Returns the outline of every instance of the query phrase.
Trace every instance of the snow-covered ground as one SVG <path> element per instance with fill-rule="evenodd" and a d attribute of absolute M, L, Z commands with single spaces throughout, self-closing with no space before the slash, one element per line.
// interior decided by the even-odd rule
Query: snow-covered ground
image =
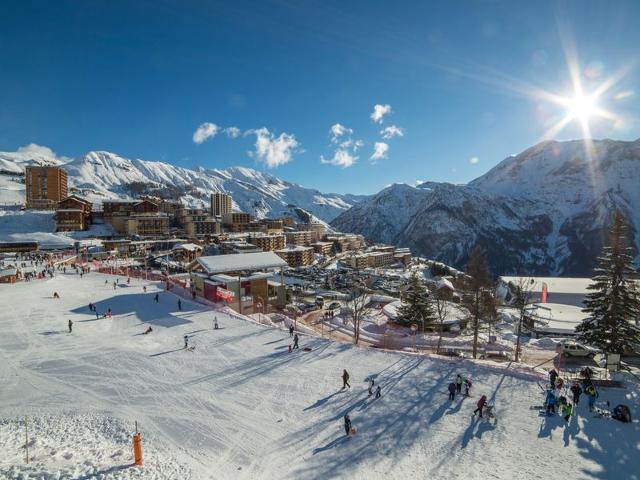
<path fill-rule="evenodd" d="M 454 360 L 379 351 L 330 342 L 321 338 L 302 336 L 300 346 L 312 348 L 288 354 L 289 334 L 182 299 L 182 312 L 177 309 L 177 297 L 139 280 L 112 288 L 113 277 L 92 273 L 81 279 L 74 275 L 60 275 L 53 279 L 0 286 L 0 478 L 201 479 L 332 478 L 369 479 L 374 477 L 449 479 L 577 478 L 640 479 L 640 423 L 624 424 L 592 416 L 582 403 L 568 425 L 559 417 L 541 417 L 529 406 L 543 403 L 539 375 L 523 366 Z M 458 372 L 473 379 L 472 398 L 447 402 L 446 387 Z M 600 400 L 629 404 L 636 418 L 640 401 L 636 384 L 627 390 L 602 390 Z M 496 404 L 497 425 L 470 416 L 481 393 Z M 130 440 L 137 420 L 142 433 L 145 467 L 133 467 Z M 372 375 L 382 387 L 382 397 L 376 401 L 367 397 L 365 380 Z M 24 465 L 24 416 L 29 417 L 29 453 L 34 462 Z M 354 437 L 345 437 L 341 419 L 348 412 L 358 432 Z M 113 310 L 113 318 L 96 320 L 86 306 L 93 301 L 99 311 Z M 340 390 L 343 367 L 351 373 L 351 389 Z M 182 349 L 185 333 L 196 348 L 193 352 Z M 214 314 L 222 328 L 212 330 Z M 72 334 L 66 331 L 69 318 L 74 322 Z M 151 335 L 142 334 L 148 326 L 154 327 Z M 61 295 L 59 301 L 52 298 L 54 290 Z"/>

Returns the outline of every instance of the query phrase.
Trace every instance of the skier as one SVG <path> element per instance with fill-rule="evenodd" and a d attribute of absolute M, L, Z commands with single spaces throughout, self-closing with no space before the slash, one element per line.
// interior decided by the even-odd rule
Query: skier
<path fill-rule="evenodd" d="M 112 313 L 111 308 L 108 308 L 106 315 L 109 319 L 110 318 L 112 317 Z"/>
<path fill-rule="evenodd" d="M 556 380 L 558 376 L 557 370 L 553 369 L 549 371 L 549 374 L 550 388 L 553 389 L 556 387 Z"/>
<path fill-rule="evenodd" d="M 476 410 L 474 410 L 473 414 L 474 416 L 477 412 L 482 419 L 483 409 L 487 403 L 487 399 L 486 395 L 482 395 L 482 396 L 477 403 L 477 407 Z"/>
<path fill-rule="evenodd" d="M 108 280 L 105 279 L 105 285 L 107 285 L 108 284 Z"/>
<path fill-rule="evenodd" d="M 343 369 L 342 379 L 343 381 L 343 385 L 342 389 L 347 388 L 347 387 L 350 388 L 349 379 L 349 373 L 345 370 L 347 369 Z"/>
<path fill-rule="evenodd" d="M 189 339 L 188 335 L 184 335 L 184 349 L 187 349 L 188 347 L 188 339 Z"/>
<path fill-rule="evenodd" d="M 375 384 L 373 377 L 371 377 L 369 378 L 368 395 L 369 397 L 373 395 L 373 388 Z"/>
<path fill-rule="evenodd" d="M 214 329 L 218 329 L 219 328 L 218 323 L 217 317 L 218 316 L 214 317 Z"/>
<path fill-rule="evenodd" d="M 571 390 L 573 397 L 573 403 L 575 407 L 579 404 L 580 396 L 582 393 L 582 389 L 578 383 L 579 382 L 575 382 L 573 386 L 572 386 L 570 390 Z"/>
<path fill-rule="evenodd" d="M 547 395 L 546 406 L 546 412 L 548 416 L 555 414 L 556 410 L 557 399 L 556 399 L 555 395 L 552 390 L 549 390 Z"/>
<path fill-rule="evenodd" d="M 347 436 L 350 434 L 352 426 L 351 420 L 348 414 L 345 414 L 344 419 L 344 424 L 345 432 Z"/>
<path fill-rule="evenodd" d="M 153 331 L 151 326 L 149 326 L 147 330 L 144 333 L 145 335 L 151 333 Z"/>
<path fill-rule="evenodd" d="M 143 286 L 143 292 L 146 293 L 147 291 L 147 287 L 145 286 L 147 285 Z"/>
<path fill-rule="evenodd" d="M 456 378 L 456 393 L 459 394 L 460 394 L 462 389 L 463 379 L 459 373 Z"/>
<path fill-rule="evenodd" d="M 381 386 L 379 385 L 378 384 L 375 395 L 375 399 L 377 399 L 381 397 Z"/>
<path fill-rule="evenodd" d="M 69 319 L 68 323 L 68 327 L 69 333 L 72 333 L 72 328 L 73 324 L 72 320 Z"/>
<path fill-rule="evenodd" d="M 127 279 L 127 283 L 129 286 L 130 282 L 130 277 L 128 277 Z"/>
<path fill-rule="evenodd" d="M 588 397 L 588 402 L 590 411 L 593 411 L 595 407 L 595 403 L 596 399 L 599 395 L 594 385 L 592 384 L 586 389 L 586 393 Z"/>
<path fill-rule="evenodd" d="M 293 339 L 294 341 L 293 349 L 299 349 L 299 344 L 298 346 L 299 338 L 297 334 L 295 334 Z"/>
<path fill-rule="evenodd" d="M 562 407 L 562 413 L 564 418 L 566 422 L 568 422 L 572 414 L 572 408 L 573 408 L 571 404 L 567 402 Z"/>
<path fill-rule="evenodd" d="M 294 327 L 292 324 L 289 328 L 290 337 L 293 337 L 294 333 Z"/>
<path fill-rule="evenodd" d="M 472 383 L 469 378 L 465 378 L 464 385 L 464 390 L 465 388 L 464 395 L 468 397 L 470 396 L 469 392 L 472 385 Z"/>
<path fill-rule="evenodd" d="M 116 290 L 117 286 L 117 284 L 114 280 L 113 285 L 113 290 Z"/>
<path fill-rule="evenodd" d="M 180 299 L 178 299 L 178 303 L 177 301 L 179 311 L 183 310 L 182 309 L 182 304 Z"/>
<path fill-rule="evenodd" d="M 157 292 L 156 295 L 154 297 L 155 302 L 158 303 L 159 303 L 159 295 Z"/>
<path fill-rule="evenodd" d="M 453 402 L 455 399 L 456 388 L 456 384 L 453 382 L 451 382 L 448 386 L 449 396 L 449 400 Z"/>
<path fill-rule="evenodd" d="M 89 310 L 92 311 L 93 311 L 94 307 L 92 303 L 90 302 L 88 306 Z"/>
<path fill-rule="evenodd" d="M 99 318 L 99 311 L 98 313 L 97 308 L 94 310 L 96 315 L 96 320 L 100 319 Z"/>

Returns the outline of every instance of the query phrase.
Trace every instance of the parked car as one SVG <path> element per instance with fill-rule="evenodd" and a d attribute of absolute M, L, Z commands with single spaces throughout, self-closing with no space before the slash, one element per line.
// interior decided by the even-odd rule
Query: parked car
<path fill-rule="evenodd" d="M 562 342 L 563 356 L 584 357 L 592 357 L 596 355 L 598 351 L 591 347 L 575 342 Z"/>
<path fill-rule="evenodd" d="M 315 300 L 315 303 L 319 308 L 323 308 L 324 304 L 324 298 L 321 296 L 317 296 Z"/>

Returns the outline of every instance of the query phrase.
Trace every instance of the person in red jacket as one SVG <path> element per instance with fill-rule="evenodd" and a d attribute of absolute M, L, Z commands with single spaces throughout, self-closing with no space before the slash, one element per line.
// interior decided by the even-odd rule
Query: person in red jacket
<path fill-rule="evenodd" d="M 486 395 L 482 395 L 482 396 L 478 401 L 476 410 L 473 412 L 474 416 L 477 412 L 478 413 L 480 418 L 482 418 L 483 409 L 487 403 L 487 399 Z"/>

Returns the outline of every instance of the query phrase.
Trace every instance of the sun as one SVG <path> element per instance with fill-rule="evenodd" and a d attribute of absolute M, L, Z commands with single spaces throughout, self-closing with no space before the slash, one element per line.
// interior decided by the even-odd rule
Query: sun
<path fill-rule="evenodd" d="M 573 98 L 568 99 L 567 103 L 568 115 L 573 119 L 577 120 L 582 124 L 588 124 L 591 117 L 598 114 L 599 109 L 597 105 L 597 98 L 594 96 L 587 96 L 577 92 Z"/>

